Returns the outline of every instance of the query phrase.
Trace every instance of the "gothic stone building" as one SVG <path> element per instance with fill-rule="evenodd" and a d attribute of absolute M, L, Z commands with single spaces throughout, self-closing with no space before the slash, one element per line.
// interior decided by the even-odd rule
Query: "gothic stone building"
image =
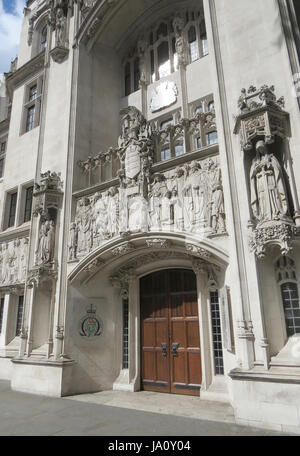
<path fill-rule="evenodd" d="M 300 207 L 300 99 L 298 93 L 300 76 L 299 5 L 291 0 L 28 0 L 24 13 L 18 58 L 13 62 L 1 90 L 0 226 L 0 377 L 11 381 L 12 390 L 52 396 L 61 396 L 105 390 L 156 391 L 231 402 L 238 423 L 288 430 L 300 429 Z"/>

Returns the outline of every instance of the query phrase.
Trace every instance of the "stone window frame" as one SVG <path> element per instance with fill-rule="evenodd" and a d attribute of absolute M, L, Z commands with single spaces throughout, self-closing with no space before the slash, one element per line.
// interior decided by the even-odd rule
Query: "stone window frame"
<path fill-rule="evenodd" d="M 172 24 L 172 18 L 162 18 L 156 22 L 156 25 L 148 28 L 145 34 L 147 45 L 145 52 L 146 70 L 146 78 L 149 84 L 156 82 L 174 73 L 178 70 L 175 46 L 175 33 Z M 184 39 L 187 44 L 187 63 L 189 65 L 209 55 L 207 40 L 207 34 L 205 20 L 203 11 L 197 8 L 192 10 L 188 9 L 184 12 L 185 20 L 185 25 L 183 29 L 183 35 Z M 127 57 L 123 61 L 123 74 L 124 96 L 128 96 L 133 93 L 139 90 L 139 86 L 136 82 L 136 72 L 135 70 L 136 62 L 140 62 L 137 48 L 133 48 L 129 52 Z M 168 45 L 168 50 L 170 66 L 170 73 L 167 75 L 160 76 L 159 71 L 158 50 L 165 41 Z M 189 43 L 189 31 L 195 27 L 197 47 L 197 58 L 192 60 Z M 164 24 L 167 30 L 166 35 L 158 35 L 160 27 Z M 130 89 L 125 81 L 130 77 Z M 204 53 L 204 47 L 208 50 Z M 130 72 L 126 70 L 130 66 Z M 152 71 L 152 60 L 153 62 L 153 74 Z M 202 44 L 205 40 L 205 46 Z"/>
<path fill-rule="evenodd" d="M 21 123 L 20 136 L 31 131 L 35 128 L 39 126 L 40 122 L 41 107 L 41 103 L 43 90 L 43 77 L 41 73 L 25 85 L 24 90 L 23 111 Z M 34 107 L 34 112 L 33 123 L 32 128 L 28 129 L 27 124 L 29 112 Z M 30 97 L 30 91 L 36 87 L 36 97 Z"/>
<path fill-rule="evenodd" d="M 12 348 L 17 351 L 19 347 L 20 335 L 21 334 L 17 334 L 18 314 L 19 303 L 21 295 L 23 298 L 23 308 L 22 317 L 19 321 L 21 322 L 21 329 L 23 322 L 24 314 L 25 294 L 25 290 L 24 286 L 20 286 L 20 288 L 16 289 L 12 292 L 9 288 L 6 290 L 0 290 L 0 298 L 4 300 L 2 326 L 1 330 L 0 335 L 2 339 L 1 347 L 2 349 L 9 345 L 11 349 Z M 9 344 L 13 343 L 13 347 Z"/>
<path fill-rule="evenodd" d="M 280 313 L 284 335 L 285 340 L 292 336 L 288 336 L 287 323 L 282 293 L 282 286 L 290 283 L 296 285 L 297 289 L 299 304 L 299 310 L 300 308 L 300 301 L 299 286 L 297 270 L 296 262 L 294 260 L 291 255 L 282 256 L 278 257 L 274 263 L 275 272 L 280 304 Z M 279 264 L 283 262 L 288 264 Z"/>
<path fill-rule="evenodd" d="M 25 201 L 27 188 L 34 186 L 34 182 L 32 179 L 28 181 L 12 188 L 6 191 L 4 195 L 4 208 L 2 216 L 2 224 L 1 222 L 2 231 L 14 229 L 22 225 L 26 226 L 32 222 L 30 221 L 24 222 Z M 10 207 L 10 199 L 12 194 L 17 193 L 17 198 L 15 216 L 15 220 L 14 225 L 8 227 L 8 222 Z"/>
<path fill-rule="evenodd" d="M 199 113 L 207 113 L 212 112 L 215 116 L 215 103 L 213 93 L 194 101 L 189 104 L 189 118 L 193 118 Z M 216 130 L 218 135 L 218 130 L 213 128 L 209 129 L 211 130 L 206 131 L 202 131 L 197 134 L 192 134 L 190 140 L 190 150 L 198 150 L 204 147 L 212 146 L 213 145 L 218 145 L 219 141 L 213 144 L 207 144 L 207 139 L 206 137 L 207 133 L 211 133 Z M 199 148 L 198 139 L 201 139 L 201 145 Z M 210 107 L 213 103 L 213 108 L 211 109 Z"/>
<path fill-rule="evenodd" d="M 46 48 L 49 41 L 49 28 L 47 22 L 47 17 L 48 17 L 47 13 L 43 13 L 38 19 L 34 25 L 33 36 L 32 34 L 31 51 L 31 59 L 44 52 Z M 46 41 L 44 45 L 42 47 L 42 41 L 44 34 L 44 30 L 46 30 Z"/>
<path fill-rule="evenodd" d="M 158 138 L 157 138 L 155 150 L 156 152 L 155 160 L 154 158 L 155 163 L 161 163 L 167 161 L 171 159 L 176 158 L 175 151 L 176 141 L 173 140 L 169 134 L 167 140 L 163 142 Z M 168 121 L 172 119 L 169 125 L 176 125 L 181 118 L 181 108 L 168 112 L 152 120 L 151 122 L 157 130 L 161 131 L 165 131 L 168 125 L 166 125 L 166 128 L 161 128 L 161 125 Z M 170 153 L 170 157 L 164 160 L 161 159 L 163 150 L 166 149 L 166 146 L 169 146 Z M 184 137 L 183 140 L 184 153 L 186 153 L 185 148 Z"/>
<path fill-rule="evenodd" d="M 3 179 L 4 175 L 5 165 L 5 161 L 7 146 L 7 135 L 6 135 L 1 138 L 0 139 L 0 161 L 3 161 L 2 170 L 1 172 L 1 165 L 0 168 L 0 181 Z"/>
<path fill-rule="evenodd" d="M 20 198 L 19 203 L 19 207 L 17 217 L 17 226 L 19 226 L 25 224 L 31 223 L 31 219 L 27 221 L 24 221 L 25 217 L 26 196 L 27 190 L 32 187 L 34 191 L 34 182 L 35 181 L 31 180 L 20 185 L 19 190 Z M 32 202 L 31 204 L 31 214 L 32 212 Z"/>

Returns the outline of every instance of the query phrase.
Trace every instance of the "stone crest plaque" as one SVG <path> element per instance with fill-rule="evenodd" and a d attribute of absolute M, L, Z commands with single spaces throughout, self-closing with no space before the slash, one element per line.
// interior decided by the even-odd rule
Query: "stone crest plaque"
<path fill-rule="evenodd" d="M 132 144 L 131 144 L 127 147 L 125 155 L 125 167 L 126 177 L 129 177 L 130 179 L 134 179 L 139 173 L 141 169 L 140 159 L 140 155 L 139 153 L 140 149 L 138 145 Z"/>
<path fill-rule="evenodd" d="M 103 331 L 103 323 L 101 319 L 96 315 L 96 310 L 93 306 L 92 304 L 88 307 L 87 308 L 87 312 L 85 316 L 80 320 L 79 327 L 79 334 L 86 339 L 91 340 L 95 338 L 96 337 L 101 335 Z"/>

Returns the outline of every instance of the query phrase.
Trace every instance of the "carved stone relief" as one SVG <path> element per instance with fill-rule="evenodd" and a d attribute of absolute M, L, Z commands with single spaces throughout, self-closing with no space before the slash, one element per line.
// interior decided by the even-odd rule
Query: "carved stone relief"
<path fill-rule="evenodd" d="M 6 286 L 16 284 L 20 284 L 25 283 L 26 279 L 26 275 L 28 254 L 28 247 L 29 239 L 26 237 L 3 242 L 0 245 L 0 286 Z"/>
<path fill-rule="evenodd" d="M 133 178 L 127 174 L 126 162 L 119 187 L 102 192 L 98 192 L 88 197 L 84 197 L 78 200 L 74 222 L 70 225 L 69 256 L 70 261 L 82 257 L 115 236 L 139 232 L 177 232 L 198 233 L 206 236 L 225 233 L 226 227 L 222 181 L 218 158 L 210 158 L 204 160 L 194 161 L 181 167 L 162 173 L 147 175 L 147 179 L 141 184 L 142 169 Z M 158 246 L 162 249 L 165 245 L 165 241 L 160 239 L 150 241 L 151 247 Z M 129 247 L 125 244 L 119 248 L 117 253 L 121 254 L 121 249 Z"/>
<path fill-rule="evenodd" d="M 291 242 L 300 229 L 295 226 L 292 209 L 284 173 L 284 166 L 270 150 L 270 144 L 274 143 L 276 137 L 286 139 L 289 135 L 289 129 L 288 124 L 289 114 L 283 111 L 284 103 L 284 97 L 277 99 L 274 86 L 263 85 L 258 91 L 253 85 L 246 92 L 244 88 L 238 102 L 240 114 L 237 118 L 235 129 L 235 133 L 240 135 L 242 148 L 247 155 L 255 149 L 256 155 L 252 159 L 249 174 L 250 190 L 249 188 L 251 219 L 249 225 L 251 229 L 250 240 L 250 247 L 260 259 L 266 255 L 266 249 L 268 245 L 278 245 L 283 255 L 288 254 L 291 250 Z"/>

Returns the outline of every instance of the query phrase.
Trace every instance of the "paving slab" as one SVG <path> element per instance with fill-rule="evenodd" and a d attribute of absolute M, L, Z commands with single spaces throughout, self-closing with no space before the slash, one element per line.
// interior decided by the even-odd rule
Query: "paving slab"
<path fill-rule="evenodd" d="M 0 381 L 0 435 L 19 436 L 154 436 L 274 436 L 289 434 L 237 425 L 232 420 L 232 410 L 229 405 L 207 401 L 202 401 L 198 398 L 169 397 L 158 393 L 140 393 L 106 392 L 87 395 L 74 396 L 66 398 L 51 398 L 11 391 L 8 382 Z M 196 407 L 202 411 L 196 417 Z M 189 417 L 187 408 L 191 407 Z M 177 401 L 177 410 L 174 409 Z M 185 409 L 181 406 L 186 403 Z M 212 418 L 203 418 L 205 416 Z"/>

